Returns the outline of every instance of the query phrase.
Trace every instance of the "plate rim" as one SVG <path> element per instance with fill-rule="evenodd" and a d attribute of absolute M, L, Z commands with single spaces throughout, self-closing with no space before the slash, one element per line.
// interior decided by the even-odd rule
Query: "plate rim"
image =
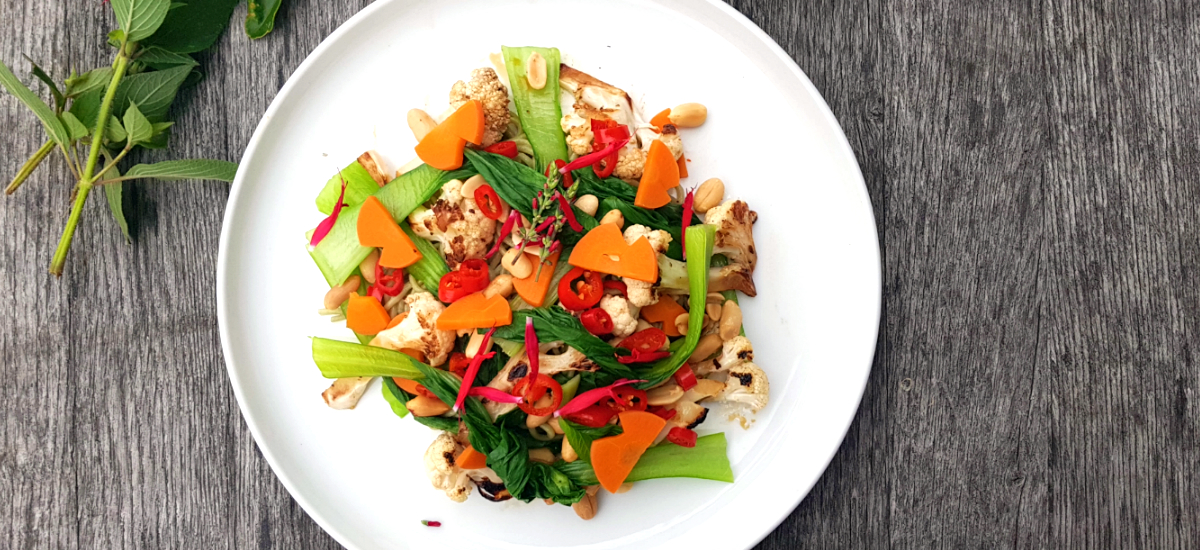
<path fill-rule="evenodd" d="M 770 519 L 770 528 L 758 534 L 744 548 L 751 549 L 777 529 L 808 495 L 817 482 L 824 476 L 830 463 L 845 442 L 845 438 L 858 413 L 874 363 L 882 316 L 882 259 L 877 222 L 861 167 L 842 127 L 823 96 L 791 56 L 769 35 L 746 16 L 721 0 L 702 0 L 711 8 L 715 8 L 763 43 L 790 72 L 804 93 L 812 98 L 821 117 L 834 133 L 836 148 L 851 161 L 853 179 L 858 183 L 853 192 L 865 210 L 872 227 L 871 276 L 875 290 L 868 298 L 873 316 L 869 361 L 856 385 L 857 396 L 851 413 L 839 430 L 838 444 L 823 458 L 820 472 L 797 493 L 793 503 Z M 261 427 L 247 412 L 246 396 L 235 374 L 229 333 L 226 274 L 232 235 L 228 229 L 238 208 L 238 200 L 245 185 L 244 171 L 239 171 L 230 187 L 223 217 L 216 268 L 217 317 L 226 374 L 233 389 L 236 402 L 259 451 L 288 493 L 313 521 L 344 548 L 356 548 L 345 534 L 318 513 L 289 476 L 279 468 L 279 463 L 272 451 L 262 445 Z M 324 53 L 375 12 L 390 4 L 407 0 L 377 0 L 355 13 L 321 41 L 305 58 L 287 79 L 262 115 L 239 161 L 242 165 L 256 153 L 267 127 L 293 90 Z"/>

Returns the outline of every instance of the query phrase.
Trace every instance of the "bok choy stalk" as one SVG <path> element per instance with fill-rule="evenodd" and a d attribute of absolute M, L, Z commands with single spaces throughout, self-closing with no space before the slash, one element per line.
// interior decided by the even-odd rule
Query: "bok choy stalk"
<path fill-rule="evenodd" d="M 689 311 L 694 312 L 689 317 L 688 333 L 678 347 L 671 345 L 671 355 L 652 364 L 647 369 L 638 371 L 636 378 L 646 380 L 636 386 L 641 389 L 650 389 L 673 375 L 694 351 L 699 341 L 703 328 L 704 315 L 708 285 L 708 276 L 715 236 L 715 226 L 703 224 L 687 228 L 686 243 L 688 255 L 687 266 L 689 286 Z"/>
<path fill-rule="evenodd" d="M 399 225 L 413 243 L 422 256 L 420 260 L 407 268 L 407 272 L 426 290 L 436 295 L 441 278 L 449 272 L 448 266 L 438 249 L 429 241 L 416 235 L 407 221 L 401 221 Z"/>
<path fill-rule="evenodd" d="M 329 379 L 368 376 L 398 377 L 418 381 L 423 379 L 424 375 L 418 366 L 426 366 L 403 353 L 383 348 L 322 338 L 312 338 L 313 359 L 323 376 Z"/>
<path fill-rule="evenodd" d="M 627 477 L 625 482 L 632 482 L 662 478 L 683 477 L 705 479 L 730 483 L 734 481 L 733 475 L 727 455 L 727 443 L 724 433 L 715 433 L 698 438 L 693 448 L 682 447 L 671 443 L 664 443 L 646 450 Z M 584 486 L 598 484 L 592 465 L 583 459 L 574 462 L 556 464 L 557 468 L 569 477 L 574 483 Z"/>
<path fill-rule="evenodd" d="M 330 232 L 312 251 L 312 256 L 330 285 L 335 286 L 342 283 L 370 253 L 371 248 L 361 246 L 358 241 L 357 222 L 361 204 L 343 209 L 337 221 Z M 453 179 L 465 179 L 474 174 L 473 170 L 461 170 L 453 172 L 446 172 L 422 165 L 394 180 L 372 194 L 384 205 L 395 220 L 403 220 L 417 207 L 428 200 L 447 182 Z"/>
<path fill-rule="evenodd" d="M 319 211 L 323 214 L 327 215 L 331 213 L 341 192 L 343 180 L 347 183 L 343 202 L 348 206 L 354 206 L 360 204 L 381 188 L 357 160 L 341 170 L 330 179 L 316 198 L 316 204 Z"/>
<path fill-rule="evenodd" d="M 539 174 L 557 159 L 567 160 L 568 154 L 564 134 L 561 127 L 561 117 L 559 76 L 560 68 L 560 51 L 556 48 L 524 47 L 512 47 L 502 46 L 502 52 L 517 113 L 523 130 L 533 148 Z M 531 88 L 526 77 L 527 62 L 534 53 L 539 53 L 546 63 L 546 85 L 540 90 Z"/>

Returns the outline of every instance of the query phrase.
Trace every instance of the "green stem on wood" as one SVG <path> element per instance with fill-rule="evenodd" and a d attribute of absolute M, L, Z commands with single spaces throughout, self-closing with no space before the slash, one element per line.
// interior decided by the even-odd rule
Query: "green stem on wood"
<path fill-rule="evenodd" d="M 113 75 L 101 104 L 86 166 L 77 186 L 75 200 L 62 236 L 54 255 L 49 272 L 60 277 L 84 205 L 92 187 L 93 176 L 103 143 L 106 125 L 110 117 L 110 112 L 119 84 L 127 69 L 129 60 L 127 50 L 127 44 L 123 42 L 120 47 L 113 68 Z"/>
<path fill-rule="evenodd" d="M 45 158 L 55 147 L 53 140 L 49 140 L 37 150 L 33 156 L 26 161 L 7 188 L 5 189 L 5 193 L 10 195 L 14 193 L 23 183 L 36 169 Z"/>

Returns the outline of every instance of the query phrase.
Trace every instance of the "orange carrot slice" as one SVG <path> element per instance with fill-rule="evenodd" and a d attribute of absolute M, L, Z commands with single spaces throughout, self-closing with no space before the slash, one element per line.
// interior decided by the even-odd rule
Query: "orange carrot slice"
<path fill-rule="evenodd" d="M 402 390 L 412 395 L 422 395 L 420 390 L 424 387 L 419 383 L 409 379 L 397 377 L 393 377 L 392 380 Z"/>
<path fill-rule="evenodd" d="M 407 316 L 407 312 L 401 312 L 393 318 L 387 325 L 386 329 L 390 329 L 400 324 Z"/>
<path fill-rule="evenodd" d="M 550 264 L 542 265 L 540 275 L 536 267 L 533 274 L 523 279 L 513 279 L 514 288 L 524 301 L 535 308 L 542 307 L 549 288 L 561 253 L 556 251 L 548 259 Z"/>
<path fill-rule="evenodd" d="M 484 113 L 481 103 L 476 100 L 469 100 L 446 119 L 438 126 L 444 126 L 451 134 L 476 145 L 481 144 L 485 129 L 485 120 Z"/>
<path fill-rule="evenodd" d="M 663 323 L 663 330 L 666 335 L 672 337 L 681 336 L 675 325 L 675 320 L 678 316 L 687 312 L 678 302 L 664 295 L 654 304 L 642 308 L 640 314 L 642 318 L 651 323 Z"/>
<path fill-rule="evenodd" d="M 677 161 L 680 179 L 689 177 L 687 166 L 687 160 L 685 156 L 681 154 L 681 155 Z"/>
<path fill-rule="evenodd" d="M 627 411 L 619 414 L 619 421 L 624 433 L 618 435 L 594 440 L 590 451 L 592 465 L 598 480 L 603 487 L 611 493 L 615 493 L 625 481 L 639 459 L 654 441 L 666 424 L 666 420 L 652 413 L 641 411 Z"/>
<path fill-rule="evenodd" d="M 379 301 L 372 297 L 352 294 L 347 305 L 346 320 L 347 327 L 360 335 L 374 335 L 386 329 L 390 321 L 390 317 Z"/>
<path fill-rule="evenodd" d="M 587 233 L 575 246 L 568 261 L 571 265 L 588 270 L 654 283 L 658 278 L 658 267 L 656 254 L 646 237 L 641 237 L 632 244 L 627 244 L 616 224 L 602 224 Z"/>
<path fill-rule="evenodd" d="M 650 123 L 655 126 L 661 129 L 664 126 L 671 123 L 669 116 L 672 110 L 668 108 L 656 114 L 651 120 Z"/>
<path fill-rule="evenodd" d="M 467 446 L 455 459 L 455 465 L 460 468 L 466 470 L 480 469 L 486 467 L 486 455 L 476 450 L 472 446 Z"/>
<path fill-rule="evenodd" d="M 465 147 L 466 140 L 454 134 L 449 128 L 439 125 L 429 132 L 418 144 L 415 148 L 416 155 L 426 164 L 437 169 L 448 171 L 460 168 L 463 163 L 463 151 Z"/>
<path fill-rule="evenodd" d="M 653 209 L 666 205 L 671 201 L 667 191 L 679 185 L 680 175 L 678 164 L 667 146 L 659 140 L 654 140 L 648 152 L 643 173 L 634 202 L 636 206 Z"/>
<path fill-rule="evenodd" d="M 395 268 L 404 268 L 416 263 L 422 256 L 413 243 L 394 220 L 389 212 L 376 197 L 371 196 L 364 201 L 360 209 L 357 221 L 357 229 L 360 245 L 370 247 L 380 247 L 382 251 L 378 263 L 384 267 Z"/>
<path fill-rule="evenodd" d="M 438 317 L 436 323 L 438 330 L 455 330 L 479 328 L 489 328 L 511 324 L 512 320 L 512 311 L 507 301 L 498 294 L 487 299 L 482 291 L 467 296 L 456 301 L 446 308 Z"/>

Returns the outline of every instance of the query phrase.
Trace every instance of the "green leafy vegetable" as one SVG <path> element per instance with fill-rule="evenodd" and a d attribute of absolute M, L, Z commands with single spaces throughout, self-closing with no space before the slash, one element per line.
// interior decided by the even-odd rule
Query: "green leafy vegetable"
<path fill-rule="evenodd" d="M 620 378 L 636 378 L 634 371 L 617 360 L 618 350 L 587 331 L 579 320 L 565 311 L 557 308 L 539 308 L 519 311 L 514 311 L 512 324 L 497 329 L 496 337 L 515 341 L 524 337 L 525 318 L 532 317 L 540 341 L 561 341 L 576 349 L 601 366 L 601 370 L 595 374 L 595 384 L 602 385 L 601 381 L 614 381 Z M 622 354 L 629 353 L 621 349 Z"/>
<path fill-rule="evenodd" d="M 518 116 L 523 130 L 533 148 L 539 173 L 543 172 L 556 159 L 566 160 L 568 156 L 564 134 L 560 124 L 561 118 L 559 78 L 560 54 L 558 48 L 520 47 L 501 47 Z M 540 91 L 531 88 L 526 77 L 527 60 L 536 52 L 546 60 L 546 85 Z"/>
<path fill-rule="evenodd" d="M 0 62 L 0 84 L 36 115 L 43 124 L 50 139 L 65 149 L 71 140 L 66 128 L 58 118 L 50 107 L 39 98 L 14 75 L 4 63 Z"/>
<path fill-rule="evenodd" d="M 69 112 L 64 112 L 59 116 L 67 129 L 71 140 L 78 140 L 88 135 L 89 131 L 76 117 Z"/>
<path fill-rule="evenodd" d="M 137 61 L 154 69 L 160 70 L 183 66 L 193 67 L 199 65 L 191 56 L 175 52 L 156 46 L 151 46 L 138 53 Z"/>
<path fill-rule="evenodd" d="M 235 178 L 238 164 L 225 161 L 202 159 L 188 160 L 165 161 L 152 164 L 140 164 L 132 167 L 122 176 L 105 180 L 100 183 L 107 183 L 147 178 L 155 178 L 160 180 L 169 181 L 192 179 L 200 179 L 230 182 Z"/>
<path fill-rule="evenodd" d="M 121 230 L 126 242 L 130 242 L 130 236 L 128 228 L 128 224 L 123 211 L 123 187 L 120 183 L 116 184 L 105 186 L 105 191 L 106 199 L 111 215 Z M 115 166 L 102 175 L 102 177 L 109 178 L 120 177 L 120 172 Z M 111 164 L 112 160 L 111 155 L 104 151 L 103 154 L 106 164 Z"/>
<path fill-rule="evenodd" d="M 398 387 L 390 377 L 381 377 L 382 382 L 381 387 L 383 396 L 393 412 L 402 419 L 410 413 L 405 404 L 409 399 L 408 394 Z"/>
<path fill-rule="evenodd" d="M 407 221 L 402 219 L 399 224 L 402 229 L 408 236 L 422 256 L 420 260 L 407 268 L 409 274 L 416 279 L 421 286 L 432 293 L 436 294 L 441 278 L 451 271 L 435 245 L 429 241 L 415 234 Z"/>
<path fill-rule="evenodd" d="M 365 376 L 397 377 L 420 381 L 425 377 L 419 367 L 428 367 L 422 363 L 403 353 L 383 348 L 322 338 L 312 338 L 313 359 L 325 378 L 343 378 Z M 452 396 L 449 403 L 455 402 Z"/>
<path fill-rule="evenodd" d="M 672 238 L 666 256 L 677 260 L 682 258 L 681 237 L 681 217 L 671 218 L 661 212 L 638 207 L 620 198 L 612 196 L 603 199 L 597 211 L 597 215 L 602 216 L 610 210 L 619 210 L 625 218 L 626 227 L 633 224 L 638 224 L 654 229 L 664 230 L 671 234 Z"/>
<path fill-rule="evenodd" d="M 169 11 L 158 31 L 144 42 L 174 53 L 185 54 L 198 52 L 208 49 L 217 41 L 228 25 L 232 14 L 239 0 L 188 0 Z"/>
<path fill-rule="evenodd" d="M 698 438 L 694 448 L 686 448 L 670 443 L 664 443 L 647 449 L 627 477 L 625 482 L 634 482 L 652 479 L 681 477 L 705 479 L 730 483 L 734 481 L 732 470 L 727 455 L 727 443 L 724 433 L 715 433 Z M 580 460 L 570 463 L 555 464 L 559 469 L 577 484 L 585 486 L 598 483 L 591 465 L 587 461 Z"/>
<path fill-rule="evenodd" d="M 708 269 L 711 262 L 715 233 L 715 227 L 703 224 L 687 228 L 687 248 L 688 254 L 687 267 L 689 282 L 689 310 L 695 312 L 705 311 L 708 283 Z M 647 380 L 637 386 L 642 389 L 647 389 L 655 386 L 672 376 L 694 351 L 703 330 L 704 315 L 690 315 L 688 331 L 683 340 L 675 342 L 671 347 L 672 355 L 651 364 L 649 368 L 638 371 L 637 378 Z"/>
<path fill-rule="evenodd" d="M 359 162 L 355 160 L 332 177 L 322 189 L 316 200 L 317 209 L 323 214 L 329 215 L 336 205 L 338 198 L 341 194 L 342 182 L 346 183 L 345 195 L 342 201 L 348 206 L 355 206 L 360 204 L 381 188 Z"/>
<path fill-rule="evenodd" d="M 131 104 L 126 111 L 122 122 L 126 133 L 128 142 L 135 144 L 148 140 L 153 135 L 153 129 L 151 124 L 140 111 L 136 104 Z"/>
<path fill-rule="evenodd" d="M 54 80 L 40 67 L 27 56 L 25 56 L 31 65 L 31 72 L 33 76 L 37 78 L 45 84 L 51 93 L 54 99 L 54 108 L 55 112 L 61 112 L 65 105 L 66 98 Z"/>
<path fill-rule="evenodd" d="M 119 25 L 124 32 L 126 40 L 133 42 L 138 42 L 153 35 L 163 22 L 170 7 L 170 0 L 111 0 L 111 5 Z"/>
<path fill-rule="evenodd" d="M 590 462 L 590 449 L 592 442 L 598 439 L 619 434 L 623 432 L 619 425 L 615 424 L 594 428 L 581 425 L 570 421 L 565 418 L 560 418 L 559 423 L 572 448 L 582 461 Z"/>
<path fill-rule="evenodd" d="M 10 195 L 16 191 L 50 153 L 54 150 L 55 144 L 54 140 L 48 140 L 24 163 L 5 190 L 6 194 Z"/>
<path fill-rule="evenodd" d="M 504 201 L 530 220 L 534 217 L 532 201 L 544 187 L 546 177 L 521 163 L 500 155 L 468 149 L 464 152 L 471 163 Z M 576 207 L 572 206 L 576 218 L 583 227 L 583 232 L 578 233 L 566 228 L 560 235 L 564 248 L 573 246 L 583 234 L 598 225 L 595 218 Z"/>
<path fill-rule="evenodd" d="M 66 89 L 64 93 L 67 98 L 73 98 L 90 91 L 102 89 L 112 80 L 112 67 L 103 67 L 88 71 L 80 75 L 73 74 L 65 80 Z"/>
<path fill-rule="evenodd" d="M 247 17 L 245 23 L 245 30 L 248 36 L 252 39 L 258 39 L 263 37 L 270 33 L 274 27 L 275 19 L 282 3 L 282 0 L 249 0 L 249 7 Z"/>

